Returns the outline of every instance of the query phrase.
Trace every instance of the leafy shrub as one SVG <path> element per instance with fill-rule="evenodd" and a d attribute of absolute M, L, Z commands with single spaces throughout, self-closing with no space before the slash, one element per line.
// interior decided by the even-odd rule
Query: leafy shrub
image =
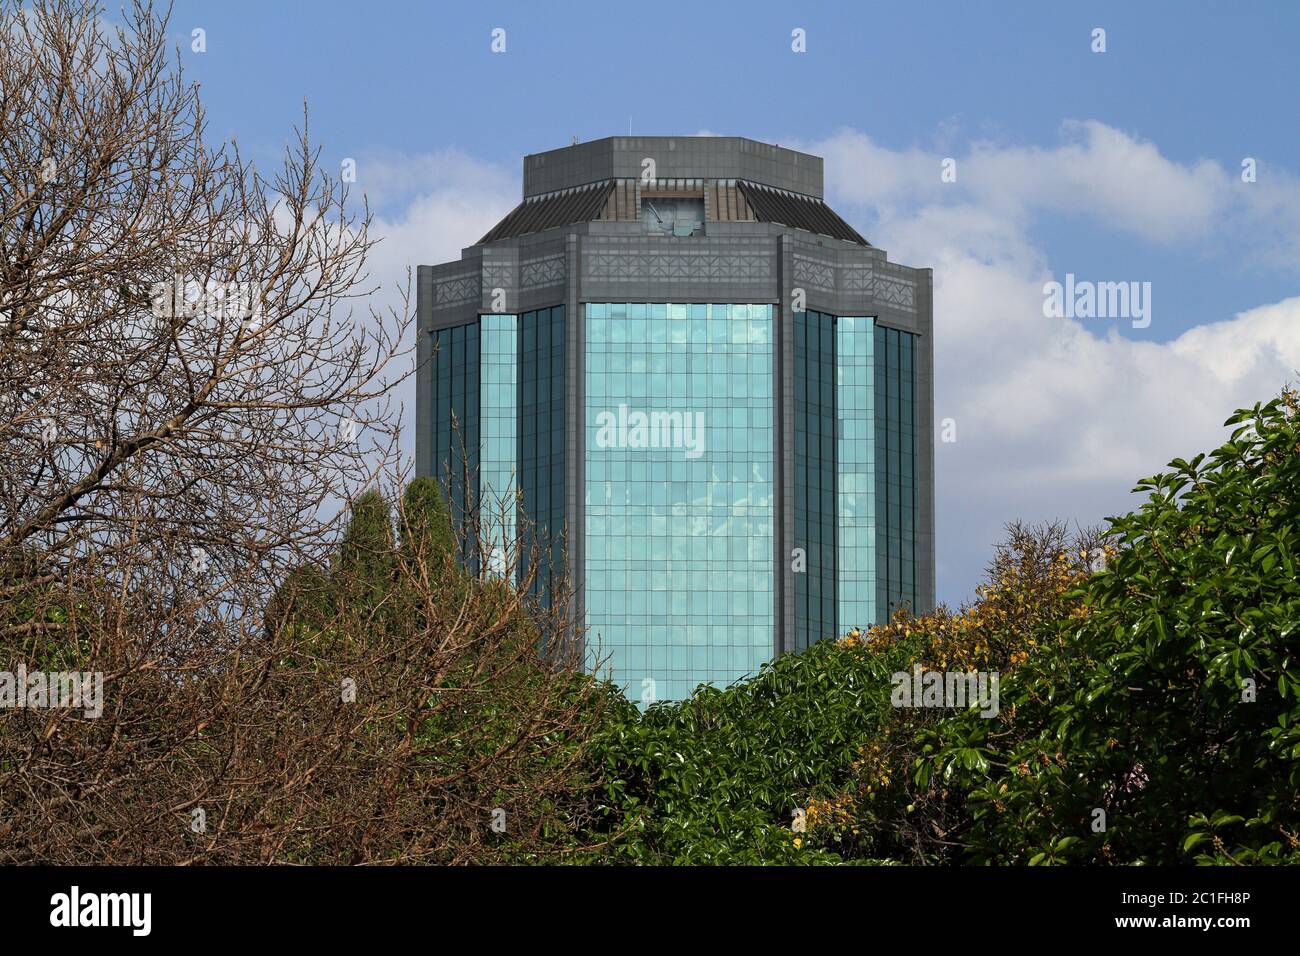
<path fill-rule="evenodd" d="M 592 746 L 601 759 L 595 774 L 603 783 L 595 806 L 601 831 L 611 842 L 601 856 L 618 862 L 735 864 L 756 863 L 835 862 L 839 857 L 811 850 L 792 826 L 809 793 L 831 794 L 848 773 L 858 747 L 876 731 L 890 703 L 878 688 L 888 686 L 888 673 L 902 655 L 856 655 L 844 652 L 832 641 L 823 641 L 803 653 L 765 663 L 758 674 L 725 690 L 702 685 L 688 701 L 652 705 L 643 715 L 627 701 Z"/>
<path fill-rule="evenodd" d="M 973 809 L 968 841 L 971 860 L 1006 862 L 1274 863 L 1300 861 L 1296 796 L 1300 791 L 1300 674 L 1296 660 L 1300 602 L 1296 551 L 1300 506 L 1300 434 L 1295 393 L 1285 392 L 1279 399 L 1233 415 L 1231 439 L 1211 455 L 1171 462 L 1173 470 L 1138 482 L 1149 497 L 1138 511 L 1113 520 L 1107 537 L 1116 550 L 1110 563 L 1075 592 L 1080 612 L 1043 630 L 1054 641 L 1049 652 L 1031 658 L 1002 685 L 1003 713 L 1014 732 L 961 714 L 936 729 L 925 744 L 934 750 L 918 767 L 920 778 L 941 778 L 968 789 Z M 980 754 L 978 765 L 969 768 L 957 756 L 966 750 Z"/>

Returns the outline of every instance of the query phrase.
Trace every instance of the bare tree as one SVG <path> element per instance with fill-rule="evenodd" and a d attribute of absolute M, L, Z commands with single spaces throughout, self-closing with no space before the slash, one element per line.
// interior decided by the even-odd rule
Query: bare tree
<path fill-rule="evenodd" d="M 266 181 L 232 146 L 209 147 L 199 97 L 168 56 L 165 19 L 138 2 L 122 27 L 110 31 L 91 5 L 45 2 L 0 17 L 5 43 L 0 54 L 0 442 L 0 561 L 38 549 L 53 580 L 93 553 L 98 574 L 110 574 L 139 599 L 192 592 L 198 603 L 239 616 L 256 607 L 280 564 L 299 561 L 320 540 L 322 507 L 367 484 L 392 447 L 385 373 L 401 350 L 404 316 L 353 315 L 350 304 L 365 291 L 369 212 L 352 213 L 346 186 L 320 167 L 304 126 L 275 177 Z"/>
<path fill-rule="evenodd" d="M 304 122 L 275 176 L 264 178 L 231 144 L 210 145 L 199 99 L 166 46 L 167 16 L 137 1 L 111 29 L 96 6 L 62 0 L 0 12 L 0 494 L 0 668 L 103 674 L 102 714 L 10 701 L 0 712 L 0 860 L 62 862 L 462 861 L 553 848 L 554 818 L 596 693 L 570 654 L 543 661 L 536 653 L 542 632 L 572 628 L 523 613 L 516 589 L 449 571 L 443 551 L 415 548 L 403 527 L 371 550 L 384 568 L 368 597 L 358 589 L 365 570 L 334 549 L 336 508 L 372 485 L 394 488 L 397 432 L 388 398 L 395 377 L 410 373 L 403 340 L 409 308 L 378 313 L 366 307 L 370 211 L 353 212 L 346 186 L 322 168 Z M 508 814 L 504 834 L 490 825 L 496 808 Z"/>

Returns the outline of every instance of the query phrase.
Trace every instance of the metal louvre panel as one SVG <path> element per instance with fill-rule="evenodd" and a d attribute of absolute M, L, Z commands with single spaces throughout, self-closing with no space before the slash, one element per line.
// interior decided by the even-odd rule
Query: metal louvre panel
<path fill-rule="evenodd" d="M 480 244 L 506 239 L 580 222 L 592 221 L 600 216 L 614 188 L 614 182 L 604 182 L 554 195 L 522 202 L 480 240 Z"/>
<path fill-rule="evenodd" d="M 865 239 L 826 204 L 818 200 L 738 180 L 737 185 L 741 194 L 759 221 L 775 223 L 820 234 L 866 246 L 870 245 Z"/>

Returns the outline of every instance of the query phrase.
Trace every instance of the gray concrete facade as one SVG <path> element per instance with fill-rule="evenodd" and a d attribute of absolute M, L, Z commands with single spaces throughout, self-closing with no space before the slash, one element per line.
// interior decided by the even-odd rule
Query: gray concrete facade
<path fill-rule="evenodd" d="M 611 179 L 641 179 L 645 173 L 645 159 L 653 160 L 657 179 L 743 179 L 817 198 L 823 197 L 823 158 L 742 137 L 636 137 L 612 137 L 526 156 L 524 160 L 524 198 Z"/>
<path fill-rule="evenodd" d="M 935 596 L 933 345 L 932 271 L 891 263 L 883 250 L 768 221 L 707 221 L 704 235 L 680 237 L 649 234 L 639 221 L 594 220 L 464 248 L 460 260 L 417 268 L 418 341 L 416 471 L 430 475 L 433 462 L 428 418 L 433 404 L 430 331 L 465 324 L 493 311 L 511 314 L 562 304 L 566 314 L 566 516 L 569 558 L 580 579 L 584 561 L 584 383 L 582 306 L 587 302 L 770 303 L 774 307 L 774 442 L 776 513 L 773 559 L 778 583 L 773 653 L 789 650 L 794 627 L 794 582 L 788 557 L 794 543 L 794 374 L 792 369 L 794 304 L 838 316 L 873 316 L 878 324 L 919 335 L 915 374 L 917 510 L 916 525 L 916 592 L 923 611 L 933 606 Z M 821 158 L 739 137 L 613 137 L 524 157 L 524 198 L 607 180 L 631 180 L 643 177 L 643 159 L 653 159 L 656 182 L 692 180 L 745 180 L 820 200 L 823 191 Z"/>

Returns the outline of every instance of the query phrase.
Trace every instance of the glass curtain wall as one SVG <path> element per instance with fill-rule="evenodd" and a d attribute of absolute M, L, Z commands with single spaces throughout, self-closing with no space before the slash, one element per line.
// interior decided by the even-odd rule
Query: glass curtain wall
<path fill-rule="evenodd" d="M 772 319 L 771 305 L 602 303 L 585 306 L 585 596 L 589 658 L 639 702 L 684 698 L 703 681 L 724 685 L 753 672 L 772 655 L 774 633 Z"/>

